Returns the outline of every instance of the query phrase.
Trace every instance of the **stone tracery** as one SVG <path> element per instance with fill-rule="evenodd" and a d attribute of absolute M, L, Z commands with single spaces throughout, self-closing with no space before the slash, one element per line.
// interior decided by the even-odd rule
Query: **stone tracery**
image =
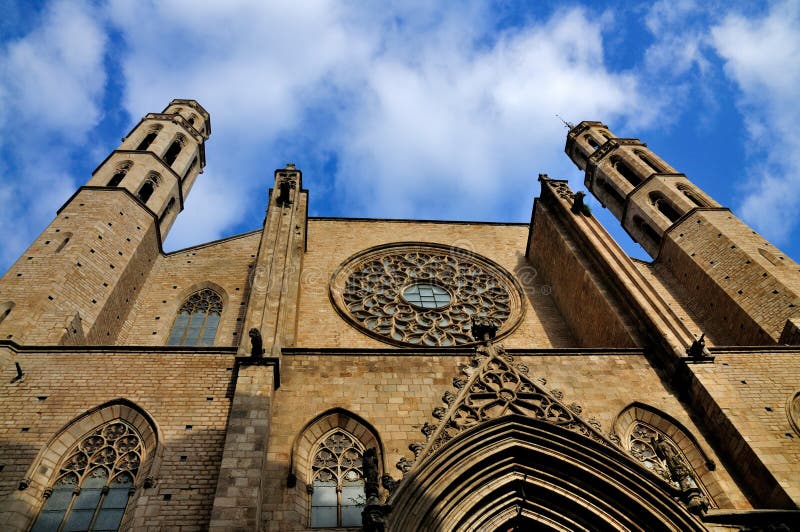
<path fill-rule="evenodd" d="M 510 332 L 520 320 L 522 312 L 520 289 L 509 273 L 498 266 L 465 250 L 429 244 L 397 244 L 372 249 L 352 259 L 336 272 L 331 282 L 331 297 L 341 315 L 369 335 L 393 344 L 445 347 L 475 343 L 470 335 L 472 317 L 490 318 L 500 323 L 501 335 Z M 413 286 L 423 286 L 440 295 L 437 302 L 425 305 L 404 296 Z"/>

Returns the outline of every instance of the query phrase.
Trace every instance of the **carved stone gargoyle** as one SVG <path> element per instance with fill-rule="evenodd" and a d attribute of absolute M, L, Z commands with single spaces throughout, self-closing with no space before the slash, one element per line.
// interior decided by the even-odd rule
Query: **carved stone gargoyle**
<path fill-rule="evenodd" d="M 250 338 L 251 344 L 251 356 L 255 358 L 259 358 L 264 355 L 263 342 L 262 337 L 260 331 L 256 328 L 251 328 L 248 334 Z"/>
<path fill-rule="evenodd" d="M 692 345 L 686 349 L 686 355 L 695 360 L 702 360 L 706 359 L 711 358 L 711 354 L 705 344 L 705 333 L 702 333 L 699 339 L 693 341 Z"/>

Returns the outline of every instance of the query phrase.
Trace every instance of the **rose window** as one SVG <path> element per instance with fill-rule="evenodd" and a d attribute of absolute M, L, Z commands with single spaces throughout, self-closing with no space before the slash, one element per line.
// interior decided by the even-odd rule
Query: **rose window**
<path fill-rule="evenodd" d="M 412 244 L 400 243 L 369 249 L 351 258 L 334 273 L 331 282 L 331 298 L 338 312 L 349 322 L 370 336 L 394 345 L 417 345 L 435 347 L 447 347 L 475 343 L 470 333 L 472 318 L 490 318 L 500 325 L 498 336 L 509 334 L 522 318 L 522 295 L 518 284 L 510 274 L 497 264 L 466 250 L 433 244 Z"/>

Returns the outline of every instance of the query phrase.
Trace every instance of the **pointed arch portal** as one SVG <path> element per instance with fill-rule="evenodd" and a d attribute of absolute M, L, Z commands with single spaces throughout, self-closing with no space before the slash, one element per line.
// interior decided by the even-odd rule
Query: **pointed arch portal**
<path fill-rule="evenodd" d="M 620 451 L 552 423 L 518 415 L 509 415 L 484 422 L 455 438 L 419 465 L 406 476 L 390 499 L 389 530 L 457 530 L 461 531 L 552 530 L 706 530 L 676 499 L 681 495 Z"/>

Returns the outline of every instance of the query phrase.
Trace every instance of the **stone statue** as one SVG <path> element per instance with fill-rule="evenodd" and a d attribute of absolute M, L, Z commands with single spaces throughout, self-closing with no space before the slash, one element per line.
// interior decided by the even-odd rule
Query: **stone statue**
<path fill-rule="evenodd" d="M 365 491 L 366 501 L 364 509 L 362 512 L 362 523 L 364 532 L 385 532 L 386 520 L 385 516 L 390 507 L 381 505 L 379 494 L 380 474 L 376 448 L 372 447 L 365 450 L 362 460 L 362 469 L 365 482 Z"/>
<path fill-rule="evenodd" d="M 700 489 L 695 480 L 691 469 L 680 454 L 659 435 L 651 439 L 651 443 L 658 457 L 665 461 L 670 474 L 671 479 L 678 484 L 683 494 L 683 498 L 688 510 L 698 515 L 703 514 L 708 510 L 708 501 Z"/>
<path fill-rule="evenodd" d="M 248 334 L 250 338 L 251 342 L 251 357 L 262 357 L 264 353 L 262 337 L 260 331 L 256 328 L 251 328 Z"/>
<path fill-rule="evenodd" d="M 378 492 L 379 488 L 379 478 L 380 476 L 376 448 L 371 447 L 365 450 L 362 460 L 362 467 L 365 484 L 365 493 L 367 504 L 375 504 L 379 502 Z"/>

